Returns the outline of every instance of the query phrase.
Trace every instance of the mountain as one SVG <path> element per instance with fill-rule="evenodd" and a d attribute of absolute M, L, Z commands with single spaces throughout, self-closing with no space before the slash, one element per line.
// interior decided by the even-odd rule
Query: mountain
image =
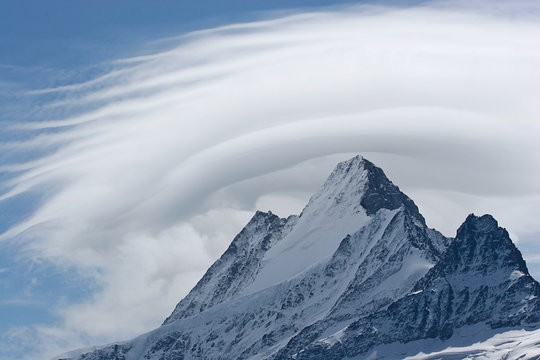
<path fill-rule="evenodd" d="M 416 283 L 410 293 L 396 301 L 386 308 L 360 319 L 324 338 L 313 341 L 304 341 L 310 334 L 300 334 L 300 346 L 292 342 L 280 352 L 276 359 L 328 359 L 351 357 L 364 353 L 376 344 L 386 344 L 394 342 L 408 342 L 421 339 L 432 338 L 448 339 L 452 337 L 454 329 L 476 324 L 485 323 L 494 329 L 536 322 L 540 322 L 540 285 L 529 275 L 523 258 L 511 241 L 506 230 L 499 228 L 496 221 L 489 215 L 478 217 L 470 215 L 459 229 L 456 238 L 441 257 L 438 263 Z"/>
<path fill-rule="evenodd" d="M 160 327 L 131 341 L 106 346 L 88 353 L 76 352 L 61 359 L 96 360 L 152 359 L 294 359 L 405 358 L 427 348 L 438 358 L 461 358 L 468 352 L 490 354 L 501 351 L 511 358 L 509 350 L 526 359 L 540 343 L 530 332 L 536 330 L 540 321 L 540 286 L 529 274 L 524 260 L 504 229 L 489 215 L 468 217 L 453 240 L 428 227 L 414 202 L 386 177 L 383 171 L 367 160 L 358 156 L 338 164 L 317 193 L 313 195 L 300 215 L 281 218 L 271 213 L 257 212 L 228 248 Z M 531 338 L 530 342 L 518 342 L 512 337 L 517 328 L 522 329 L 518 336 Z M 502 335 L 510 350 L 492 342 Z M 446 351 L 459 345 L 461 350 Z"/>

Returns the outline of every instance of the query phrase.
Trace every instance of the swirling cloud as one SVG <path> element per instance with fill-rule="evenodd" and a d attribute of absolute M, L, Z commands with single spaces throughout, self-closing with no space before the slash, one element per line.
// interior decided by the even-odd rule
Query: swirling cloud
<path fill-rule="evenodd" d="M 490 12 L 484 2 L 469 4 L 443 3 L 403 8 L 363 6 L 293 15 L 202 31 L 178 37 L 175 46 L 158 53 L 117 61 L 112 71 L 88 82 L 34 91 L 27 96 L 56 98 L 45 104 L 38 120 L 18 124 L 14 130 L 32 134 L 26 140 L 2 144 L 9 152 L 42 151 L 46 154 L 29 162 L 2 166 L 3 172 L 15 174 L 3 183 L 3 201 L 33 189 L 45 199 L 30 217 L 3 233 L 2 240 L 24 239 L 34 255 L 62 267 L 76 267 L 100 285 L 93 295 L 81 303 L 69 304 L 58 311 L 64 322 L 57 327 L 42 327 L 37 331 L 52 352 L 71 346 L 128 337 L 157 326 L 258 207 L 278 207 L 278 213 L 297 212 L 338 160 L 358 152 L 378 163 L 418 204 L 429 223 L 450 235 L 469 212 L 491 212 L 518 238 L 540 231 L 538 220 L 540 204 L 540 129 L 538 120 L 540 91 L 540 30 L 537 5 L 527 2 L 511 6 L 501 2 Z"/>

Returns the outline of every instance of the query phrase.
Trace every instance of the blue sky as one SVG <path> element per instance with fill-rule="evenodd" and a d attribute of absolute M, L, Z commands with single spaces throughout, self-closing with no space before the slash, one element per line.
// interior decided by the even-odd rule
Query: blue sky
<path fill-rule="evenodd" d="M 7 50 L 0 55 L 0 63 L 7 65 L 13 65 L 34 68 L 50 68 L 62 70 L 80 69 L 81 66 L 91 66 L 98 62 L 107 60 L 114 56 L 125 56 L 130 53 L 135 54 L 140 50 L 141 43 L 198 29 L 213 27 L 222 24 L 255 19 L 263 12 L 293 9 L 307 9 L 346 3 L 325 0 L 311 1 L 240 1 L 236 0 L 226 1 L 207 0 L 195 1 L 172 1 L 168 0 L 156 2 L 142 1 L 116 1 L 112 4 L 105 0 L 75 2 L 67 0 L 60 0 L 51 2 L 33 1 L 3 2 L 0 6 L 2 21 L 1 25 L 2 47 Z"/>
<path fill-rule="evenodd" d="M 419 206 L 429 224 L 451 236 L 469 212 L 492 213 L 519 243 L 534 274 L 540 275 L 539 225 L 540 179 L 538 105 L 538 6 L 530 1 L 517 6 L 494 2 L 399 2 L 400 11 L 390 2 L 378 2 L 379 9 L 360 7 L 354 2 L 316 1 L 16 1 L 0 3 L 0 219 L 0 360 L 41 358 L 77 347 L 127 338 L 159 325 L 257 208 L 285 215 L 298 212 L 337 162 L 359 152 L 378 164 Z"/>
<path fill-rule="evenodd" d="M 167 46 L 167 42 L 150 43 L 155 40 L 225 24 L 260 18 L 272 11 L 305 10 L 338 5 L 340 2 L 324 0 L 296 1 L 236 1 L 203 0 L 199 1 L 174 1 L 168 0 L 156 2 L 144 1 L 80 1 L 59 0 L 55 1 L 10 1 L 0 3 L 0 43 L 3 50 L 0 54 L 0 75 L 3 93 L 1 105 L 9 110 L 15 106 L 19 112 L 24 108 L 35 106 L 40 99 L 24 99 L 13 94 L 16 90 L 39 88 L 84 81 L 110 69 L 105 64 L 112 59 L 141 54 Z M 26 118 L 18 115 L 17 121 Z M 26 101 L 33 102 L 24 107 Z"/>

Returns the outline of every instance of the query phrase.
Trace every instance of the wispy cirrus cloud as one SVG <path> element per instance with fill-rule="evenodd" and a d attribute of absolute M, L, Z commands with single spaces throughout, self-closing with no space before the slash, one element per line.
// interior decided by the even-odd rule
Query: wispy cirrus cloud
<path fill-rule="evenodd" d="M 532 1 L 519 6 L 497 3 L 503 11 L 487 11 L 487 2 L 469 4 L 443 3 L 403 8 L 363 6 L 293 15 L 202 31 L 177 38 L 179 44 L 161 52 L 116 62 L 112 72 L 83 83 L 33 91 L 28 97 L 59 95 L 47 103 L 39 120 L 12 125 L 18 130 L 34 134 L 24 140 L 2 145 L 12 152 L 54 148 L 53 152 L 30 162 L 6 165 L 1 170 L 17 174 L 4 182 L 3 200 L 31 190 L 43 192 L 45 200 L 29 218 L 3 233 L 3 241 L 24 239 L 35 256 L 63 268 L 76 268 L 100 285 L 90 297 L 79 303 L 62 304 L 56 311 L 62 323 L 33 329 L 43 341 L 35 346 L 50 355 L 68 348 L 130 337 L 158 325 L 224 248 L 257 207 L 278 207 L 282 214 L 297 212 L 335 164 L 352 153 L 361 153 L 379 164 L 421 207 L 429 224 L 451 234 L 469 212 L 492 212 L 515 235 L 540 232 L 537 221 L 540 202 L 539 76 L 540 30 Z"/>

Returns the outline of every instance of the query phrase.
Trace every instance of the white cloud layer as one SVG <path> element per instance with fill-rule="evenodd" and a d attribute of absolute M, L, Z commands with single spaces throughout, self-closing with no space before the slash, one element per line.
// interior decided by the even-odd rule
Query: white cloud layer
<path fill-rule="evenodd" d="M 451 236 L 469 212 L 491 213 L 516 236 L 540 232 L 540 102 L 540 24 L 535 3 L 477 2 L 464 4 L 444 3 L 408 8 L 356 7 L 294 15 L 263 21 L 219 27 L 179 37 L 176 46 L 160 53 L 119 61 L 117 70 L 89 82 L 34 92 L 31 96 L 58 94 L 66 97 L 43 110 L 64 116 L 18 126 L 37 134 L 29 140 L 3 145 L 12 151 L 57 149 L 51 154 L 28 163 L 5 166 L 1 170 L 19 172 L 2 196 L 3 200 L 34 188 L 46 195 L 46 200 L 29 219 L 4 233 L 2 239 L 25 239 L 35 255 L 66 268 L 74 266 L 100 286 L 85 302 L 59 306 L 58 313 L 64 321 L 59 326 L 34 329 L 42 353 L 50 355 L 77 346 L 128 338 L 158 325 L 232 239 L 257 207 L 284 215 L 299 210 L 337 162 L 356 152 L 364 155 L 385 170 L 388 176 L 416 201 L 429 224 Z M 15 328 L 13 334 L 25 332 Z"/>

